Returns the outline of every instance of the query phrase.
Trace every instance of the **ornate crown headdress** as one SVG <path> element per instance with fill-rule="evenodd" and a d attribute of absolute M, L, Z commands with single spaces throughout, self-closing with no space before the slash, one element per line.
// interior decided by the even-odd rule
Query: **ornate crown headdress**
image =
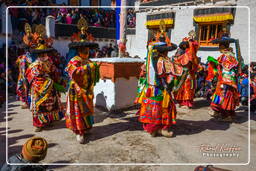
<path fill-rule="evenodd" d="M 31 47 L 34 45 L 34 35 L 33 35 L 31 26 L 27 23 L 24 25 L 24 29 L 25 35 L 23 37 L 23 41 L 26 46 Z"/>
<path fill-rule="evenodd" d="M 161 19 L 159 28 L 162 35 L 166 32 L 166 25 L 163 19 L 162 21 Z"/>
<path fill-rule="evenodd" d="M 196 36 L 196 32 L 193 30 L 191 30 L 188 34 L 190 38 L 194 39 Z"/>

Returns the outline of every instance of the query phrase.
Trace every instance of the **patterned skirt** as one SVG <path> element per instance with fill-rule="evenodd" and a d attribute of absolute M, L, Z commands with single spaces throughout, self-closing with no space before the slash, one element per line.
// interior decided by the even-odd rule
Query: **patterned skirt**
<path fill-rule="evenodd" d="M 20 78 L 17 83 L 17 87 L 16 89 L 17 97 L 18 95 L 20 101 L 28 104 L 28 83 L 26 79 L 22 79 Z"/>
<path fill-rule="evenodd" d="M 93 112 L 93 99 L 91 99 L 87 96 L 86 95 L 82 96 L 78 95 L 77 91 L 75 89 L 71 88 L 68 93 L 67 100 L 67 109 L 65 117 L 66 119 L 66 127 L 70 129 L 76 134 L 78 134 L 83 135 L 86 131 L 87 130 L 91 128 L 94 123 Z"/>
<path fill-rule="evenodd" d="M 230 86 L 228 86 L 225 90 L 217 86 L 216 90 L 212 97 L 211 108 L 215 111 L 220 112 L 223 116 L 224 117 L 232 115 L 236 114 L 234 112 L 236 107 L 239 103 L 239 95 L 237 91 L 237 90 Z"/>
<path fill-rule="evenodd" d="M 57 92 L 53 89 L 52 89 L 50 93 L 50 97 L 38 106 L 35 105 L 35 103 L 33 103 L 33 95 L 32 97 L 32 101 L 31 106 L 33 117 L 33 125 L 36 127 L 43 127 L 54 121 L 61 120 L 64 116 L 63 112 L 62 111 L 62 105 L 60 99 L 60 97 Z"/>
<path fill-rule="evenodd" d="M 175 100 L 177 100 L 177 101 L 180 105 L 185 106 L 192 107 L 193 103 L 193 100 L 195 95 L 195 91 L 194 80 L 193 80 L 189 78 L 187 78 L 181 87 L 175 94 Z"/>
<path fill-rule="evenodd" d="M 163 100 L 159 100 L 159 101 L 148 98 L 143 98 L 140 111 L 139 112 L 139 121 L 146 124 L 152 124 L 164 126 L 172 126 L 170 125 L 176 124 L 176 108 L 174 103 L 171 99 L 167 108 L 162 107 L 162 104 Z"/>

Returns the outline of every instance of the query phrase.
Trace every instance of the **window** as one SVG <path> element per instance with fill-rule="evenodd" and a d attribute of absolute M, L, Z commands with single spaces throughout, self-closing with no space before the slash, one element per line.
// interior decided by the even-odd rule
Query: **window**
<path fill-rule="evenodd" d="M 100 4 L 101 3 L 100 5 L 103 6 L 111 6 L 111 0 L 101 0 Z"/>
<path fill-rule="evenodd" d="M 79 0 L 70 0 L 70 5 L 73 6 L 79 6 L 80 4 L 79 5 Z"/>
<path fill-rule="evenodd" d="M 219 23 L 215 24 L 216 23 L 210 24 L 203 24 L 203 23 L 198 25 L 199 28 L 198 29 L 199 33 L 198 34 L 199 37 L 198 37 L 200 45 L 203 46 L 217 46 L 214 44 L 210 43 L 212 40 L 218 38 L 222 32 L 223 27 L 223 23 Z"/>
<path fill-rule="evenodd" d="M 156 36 L 156 35 L 160 33 L 159 30 L 159 28 L 155 28 L 153 29 L 149 29 L 148 32 L 148 42 L 154 41 Z M 168 29 L 166 30 L 168 38 L 170 39 L 171 35 L 171 29 L 170 28 L 166 28 Z"/>
<path fill-rule="evenodd" d="M 80 0 L 81 6 L 90 6 L 90 0 Z"/>
<path fill-rule="evenodd" d="M 64 3 L 66 4 L 64 5 L 68 5 L 68 0 L 56 0 L 55 2 L 56 4 L 60 4 L 60 5 Z M 54 2 L 53 1 L 53 3 L 54 3 Z"/>

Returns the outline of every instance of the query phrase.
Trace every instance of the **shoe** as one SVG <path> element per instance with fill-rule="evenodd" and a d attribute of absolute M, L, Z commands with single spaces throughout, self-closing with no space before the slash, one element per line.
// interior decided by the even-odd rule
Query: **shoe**
<path fill-rule="evenodd" d="M 36 127 L 35 130 L 35 132 L 41 132 L 42 131 L 42 127 Z"/>
<path fill-rule="evenodd" d="M 173 137 L 173 132 L 171 131 L 166 130 L 162 129 L 158 130 L 158 133 L 163 136 L 166 137 L 171 138 L 169 137 Z"/>
<path fill-rule="evenodd" d="M 181 106 L 182 109 L 187 109 L 188 111 L 189 107 L 187 106 Z"/>
<path fill-rule="evenodd" d="M 209 110 L 208 114 L 213 117 L 216 118 L 220 117 L 220 113 L 216 111 L 212 110 Z"/>
<path fill-rule="evenodd" d="M 88 135 L 91 134 L 91 129 L 93 128 L 89 128 L 88 130 L 87 128 L 84 134 L 84 135 Z"/>
<path fill-rule="evenodd" d="M 219 119 L 219 121 L 224 122 L 233 122 L 234 121 L 232 117 L 231 116 L 227 116 L 229 117 Z"/>
<path fill-rule="evenodd" d="M 84 135 L 78 135 L 80 134 L 76 135 L 76 137 L 77 141 L 81 144 L 85 144 L 83 143 L 85 142 Z"/>
<path fill-rule="evenodd" d="M 158 132 L 159 131 L 155 131 L 151 133 L 150 132 L 151 137 L 156 137 Z"/>
<path fill-rule="evenodd" d="M 214 111 L 212 115 L 211 116 L 215 118 L 219 118 L 221 116 L 219 112 Z"/>
<path fill-rule="evenodd" d="M 209 107 L 208 109 L 208 113 L 211 117 L 213 115 L 215 111 L 213 110 Z"/>
<path fill-rule="evenodd" d="M 51 122 L 46 126 L 51 127 L 53 127 L 53 125 L 54 127 L 53 122 Z"/>
<path fill-rule="evenodd" d="M 28 109 L 28 105 L 26 104 L 24 104 L 20 107 L 23 109 Z"/>

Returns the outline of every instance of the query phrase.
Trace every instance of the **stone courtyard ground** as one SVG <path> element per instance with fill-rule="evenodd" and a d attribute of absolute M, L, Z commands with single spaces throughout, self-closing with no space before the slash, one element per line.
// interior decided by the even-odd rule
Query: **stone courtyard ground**
<path fill-rule="evenodd" d="M 193 171 L 196 165 L 180 166 L 181 164 L 196 163 L 221 163 L 225 166 L 216 166 L 236 171 L 248 171 L 255 170 L 256 166 L 256 156 L 255 152 L 256 142 L 256 119 L 255 114 L 251 114 L 251 161 L 249 165 L 245 165 L 248 161 L 248 113 L 241 107 L 237 112 L 237 118 L 235 123 L 227 123 L 219 122 L 211 118 L 208 113 L 209 104 L 204 99 L 200 98 L 196 99 L 194 108 L 186 113 L 183 109 L 178 109 L 177 124 L 175 127 L 175 137 L 172 138 L 158 137 L 153 138 L 143 131 L 142 126 L 137 120 L 136 114 L 137 109 L 130 110 L 114 113 L 103 112 L 96 109 L 95 116 L 95 125 L 91 132 L 87 137 L 87 142 L 83 145 L 77 143 L 75 136 L 70 130 L 66 129 L 64 120 L 55 123 L 41 132 L 35 133 L 32 124 L 32 119 L 31 112 L 27 109 L 20 109 L 20 102 L 16 101 L 14 97 L 9 97 L 8 111 L 8 157 L 21 151 L 22 145 L 27 139 L 33 136 L 41 136 L 47 139 L 49 146 L 47 157 L 41 162 L 48 163 L 124 163 L 128 164 L 135 163 L 143 163 L 147 164 L 158 163 L 178 163 L 180 165 L 171 166 L 72 166 L 63 166 L 57 165 L 53 166 L 49 166 L 49 169 L 56 170 L 74 170 L 134 170 L 138 171 L 149 170 Z M 5 108 L 1 108 L 0 125 L 0 140 L 1 144 L 0 155 L 0 166 L 5 162 L 6 142 L 5 123 Z M 208 156 L 207 151 L 202 151 L 204 146 L 211 147 L 223 147 L 221 152 L 220 148 L 215 151 L 215 155 L 222 155 L 231 154 L 235 156 Z M 232 153 L 225 151 L 224 147 L 236 147 Z M 226 165 L 222 163 L 239 163 L 243 166 Z"/>

